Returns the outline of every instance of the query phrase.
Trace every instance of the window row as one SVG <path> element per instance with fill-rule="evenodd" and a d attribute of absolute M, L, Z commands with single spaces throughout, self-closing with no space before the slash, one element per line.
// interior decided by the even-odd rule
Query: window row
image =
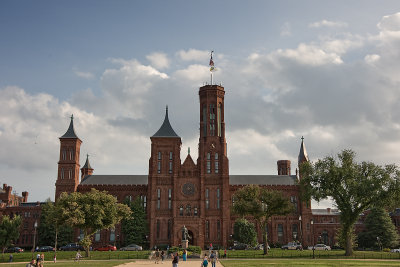
<path fill-rule="evenodd" d="M 108 232 L 105 232 L 109 241 L 111 242 L 115 242 L 116 240 L 115 228 L 110 228 Z M 95 234 L 95 242 L 99 242 L 101 239 L 101 230 L 98 230 Z M 82 233 L 80 236 L 80 239 L 83 238 Z M 104 232 L 103 233 L 104 235 Z"/>
<path fill-rule="evenodd" d="M 213 167 L 214 173 L 219 173 L 219 157 L 218 153 L 215 153 L 212 161 L 212 157 L 210 151 L 208 154 L 207 152 L 207 156 L 206 160 L 207 160 L 206 164 L 207 174 L 210 174 L 212 171 L 212 162 L 214 162 L 214 166 Z"/>
<path fill-rule="evenodd" d="M 72 148 L 66 148 L 62 149 L 61 155 L 61 159 L 66 161 L 68 156 L 68 160 L 74 160 L 74 149 Z"/>
<path fill-rule="evenodd" d="M 203 104 L 203 109 L 202 107 L 203 112 L 201 121 L 203 122 L 203 135 L 207 137 L 207 125 L 209 128 L 209 134 L 210 136 L 214 136 L 216 135 L 220 137 L 221 135 L 221 116 L 222 104 L 220 103 L 219 102 L 218 107 L 217 112 L 216 112 L 214 104 L 210 104 L 208 108 L 209 120 L 207 124 L 207 106 Z M 215 127 L 216 113 L 217 113 L 217 133 Z"/>
<path fill-rule="evenodd" d="M 216 199 L 215 197 L 216 203 L 216 209 L 220 209 L 221 207 L 221 193 L 220 188 L 217 188 L 216 191 Z M 205 190 L 205 207 L 206 209 L 210 209 L 210 190 L 211 189 L 207 188 Z M 161 209 L 161 198 L 162 200 L 161 193 L 161 189 L 159 188 L 157 188 L 157 205 L 156 207 L 157 209 Z M 170 187 L 168 190 L 168 209 L 172 209 L 172 190 Z"/>
<path fill-rule="evenodd" d="M 193 211 L 192 213 L 192 208 L 190 204 L 187 204 L 186 207 L 186 209 L 182 204 L 179 208 L 179 216 L 195 216 L 199 216 L 199 210 L 197 206 L 195 206 L 193 207 Z"/>
<path fill-rule="evenodd" d="M 147 196 L 145 195 L 141 195 L 139 196 L 142 207 L 146 210 L 147 204 Z M 132 195 L 128 195 L 126 196 L 125 197 L 125 201 L 131 202 L 135 200 L 134 199 Z"/>
<path fill-rule="evenodd" d="M 291 229 L 291 235 L 290 239 L 294 241 L 298 241 L 301 239 L 300 234 L 298 230 L 299 229 L 299 225 L 297 224 L 292 224 Z M 277 227 L 277 238 L 279 243 L 284 243 L 284 228 L 283 224 L 278 224 Z"/>
<path fill-rule="evenodd" d="M 162 173 L 162 160 L 163 162 L 162 156 L 162 152 L 160 151 L 158 152 L 157 163 L 157 173 L 160 174 Z M 173 170 L 173 152 L 170 151 L 169 153 L 168 168 L 168 173 L 171 174 Z"/>
<path fill-rule="evenodd" d="M 72 168 L 67 170 L 63 168 L 61 168 L 60 171 L 60 179 L 65 179 L 66 175 L 68 178 L 68 179 L 72 179 L 73 177 L 73 170 Z"/>

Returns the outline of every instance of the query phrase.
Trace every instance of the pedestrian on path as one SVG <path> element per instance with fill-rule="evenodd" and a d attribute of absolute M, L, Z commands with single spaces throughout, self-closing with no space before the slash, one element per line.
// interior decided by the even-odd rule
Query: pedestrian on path
<path fill-rule="evenodd" d="M 208 259 L 207 255 L 205 255 L 202 262 L 201 267 L 207 267 L 208 265 Z"/>
<path fill-rule="evenodd" d="M 172 267 L 178 267 L 179 258 L 178 253 L 179 252 L 175 252 L 174 257 L 173 255 Z"/>
<path fill-rule="evenodd" d="M 218 260 L 217 255 L 215 251 L 212 251 L 210 256 L 210 260 L 212 264 L 212 267 L 216 267 L 216 261 Z"/>
<path fill-rule="evenodd" d="M 183 261 L 186 261 L 187 257 L 187 252 L 185 248 L 183 251 L 182 257 Z"/>

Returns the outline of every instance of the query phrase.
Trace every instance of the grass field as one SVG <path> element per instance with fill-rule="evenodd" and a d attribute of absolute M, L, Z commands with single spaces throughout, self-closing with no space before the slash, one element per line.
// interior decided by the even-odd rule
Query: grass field
<path fill-rule="evenodd" d="M 221 260 L 221 264 L 225 267 L 248 267 L 281 266 L 326 266 L 330 267 L 353 266 L 400 266 L 400 261 L 392 260 L 340 260 L 314 259 L 266 259 L 262 260 Z"/>
<path fill-rule="evenodd" d="M 52 262 L 45 262 L 44 266 L 68 267 L 73 266 L 96 267 L 100 267 L 98 266 L 105 267 L 111 267 L 130 262 L 132 262 L 132 260 L 113 260 L 107 261 L 109 260 L 100 261 L 92 260 L 90 261 L 82 261 L 78 262 L 70 261 L 62 262 L 58 262 L 55 264 Z M 25 267 L 27 262 L 19 264 L 1 264 L 0 266 L 3 267 L 9 266 L 10 267 Z"/>

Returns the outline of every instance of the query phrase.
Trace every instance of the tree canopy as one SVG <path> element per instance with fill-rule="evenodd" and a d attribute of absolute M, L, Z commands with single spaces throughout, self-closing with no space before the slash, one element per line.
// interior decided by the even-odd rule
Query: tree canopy
<path fill-rule="evenodd" d="M 399 203 L 400 195 L 399 170 L 396 165 L 387 165 L 383 167 L 370 162 L 365 162 L 357 163 L 355 160 L 356 153 L 351 150 L 343 150 L 336 158 L 332 156 L 328 156 L 314 163 L 306 162 L 302 163 L 300 167 L 301 178 L 301 186 L 304 199 L 314 198 L 317 201 L 330 197 L 334 200 L 335 204 L 340 211 L 341 230 L 339 239 L 345 240 L 346 255 L 353 255 L 353 242 L 352 238 L 354 230 L 354 224 L 358 219 L 360 214 L 374 205 L 388 207 L 392 207 Z"/>
<path fill-rule="evenodd" d="M 130 208 L 126 204 L 117 203 L 117 199 L 113 196 L 104 192 L 102 192 L 92 188 L 91 192 L 85 193 L 74 192 L 70 194 L 62 193 L 58 201 L 62 211 L 62 216 L 66 218 L 65 222 L 72 227 L 80 228 L 84 233 L 84 237 L 80 242 L 85 249 L 86 255 L 89 256 L 89 248 L 91 244 L 91 238 L 96 231 L 113 227 L 124 218 L 130 216 L 131 212 Z"/>
<path fill-rule="evenodd" d="M 247 215 L 252 216 L 258 223 L 262 231 L 264 239 L 264 253 L 268 254 L 268 243 L 266 227 L 269 219 L 275 215 L 286 215 L 293 211 L 293 207 L 289 201 L 288 197 L 284 196 L 282 192 L 269 189 L 255 185 L 248 185 L 238 190 L 234 195 L 234 204 L 232 207 L 232 213 L 243 217 Z"/>
<path fill-rule="evenodd" d="M 146 217 L 146 213 L 142 204 L 142 200 L 138 196 L 133 202 L 128 201 L 124 202 L 129 206 L 131 210 L 134 215 L 123 219 L 121 224 L 122 228 L 122 232 L 124 236 L 124 241 L 125 245 L 133 243 L 141 245 L 146 245 L 146 235 L 148 235 L 148 225 Z"/>
<path fill-rule="evenodd" d="M 5 249 L 18 239 L 19 235 L 19 228 L 22 222 L 22 220 L 20 216 L 15 216 L 11 219 L 8 215 L 3 215 L 0 224 L 0 245 L 2 249 L 2 253 L 4 253 Z"/>
<path fill-rule="evenodd" d="M 257 232 L 256 232 L 254 224 L 242 218 L 240 218 L 235 221 L 234 226 L 234 239 L 239 242 L 242 243 L 249 245 L 253 247 L 257 245 Z"/>
<path fill-rule="evenodd" d="M 359 233 L 358 238 L 358 244 L 363 247 L 370 248 L 392 248 L 398 245 L 399 237 L 396 228 L 392 222 L 388 212 L 384 208 L 380 207 L 374 207 L 367 216 L 365 220 L 366 231 Z"/>

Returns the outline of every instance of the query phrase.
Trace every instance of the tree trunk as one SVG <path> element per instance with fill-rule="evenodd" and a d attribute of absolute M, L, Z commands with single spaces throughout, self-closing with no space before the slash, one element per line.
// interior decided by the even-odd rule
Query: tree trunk
<path fill-rule="evenodd" d="M 345 241 L 345 256 L 352 256 L 353 254 L 353 248 L 352 239 L 353 229 L 352 225 L 344 225 L 343 228 L 343 233 L 342 233 L 344 241 Z"/>
<path fill-rule="evenodd" d="M 260 225 L 262 225 L 262 230 L 264 242 L 263 241 L 264 251 L 264 255 L 268 255 L 268 235 L 266 229 L 266 224 L 264 223 Z"/>
<path fill-rule="evenodd" d="M 55 230 L 55 244 L 54 257 L 56 257 L 57 246 L 58 232 L 58 228 L 56 225 Z"/>

